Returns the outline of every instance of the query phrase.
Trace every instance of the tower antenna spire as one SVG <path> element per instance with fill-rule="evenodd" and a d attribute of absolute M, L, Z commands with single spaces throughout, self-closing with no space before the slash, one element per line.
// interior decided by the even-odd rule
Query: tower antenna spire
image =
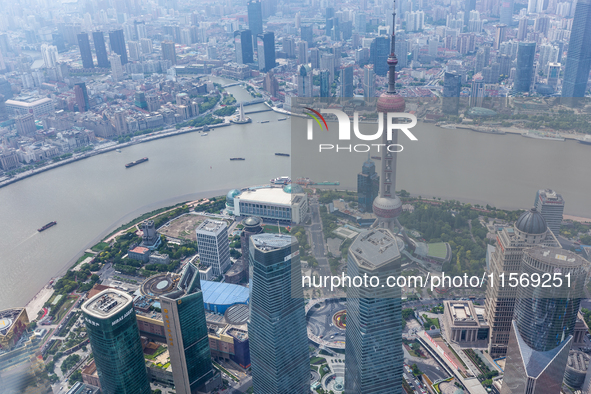
<path fill-rule="evenodd" d="M 396 12 L 396 0 L 393 1 L 392 24 L 392 29 L 390 50 L 390 54 L 387 60 L 389 66 L 388 85 L 388 93 L 395 94 L 396 92 L 395 85 L 395 81 L 396 73 L 395 69 L 398 62 L 395 52 L 395 34 Z"/>

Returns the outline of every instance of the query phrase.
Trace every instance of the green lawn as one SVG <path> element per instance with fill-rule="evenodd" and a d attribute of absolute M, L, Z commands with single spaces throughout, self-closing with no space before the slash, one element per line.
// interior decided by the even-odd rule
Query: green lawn
<path fill-rule="evenodd" d="M 445 259 L 447 255 L 447 248 L 445 243 L 443 242 L 439 242 L 437 243 L 432 243 L 428 244 L 428 256 L 433 257 L 440 259 Z"/>
<path fill-rule="evenodd" d="M 105 249 L 109 244 L 105 242 L 100 242 L 92 247 L 91 250 L 96 251 L 94 252 L 99 252 Z"/>
<path fill-rule="evenodd" d="M 318 365 L 319 364 L 326 363 L 326 359 L 322 357 L 314 357 L 310 359 L 310 364 Z"/>

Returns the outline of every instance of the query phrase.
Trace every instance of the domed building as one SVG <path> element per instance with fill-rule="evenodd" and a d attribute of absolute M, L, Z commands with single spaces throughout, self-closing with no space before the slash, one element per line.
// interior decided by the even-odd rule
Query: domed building
<path fill-rule="evenodd" d="M 560 243 L 549 229 L 545 220 L 541 213 L 533 208 L 521 214 L 512 227 L 506 227 L 497 232 L 497 244 L 492 252 L 487 257 L 490 263 L 488 271 L 495 278 L 499 278 L 502 274 L 506 279 L 513 273 L 519 273 L 524 250 L 539 245 L 543 246 L 560 247 Z M 516 289 L 508 286 L 502 287 L 495 283 L 489 283 L 486 291 L 485 316 L 490 328 L 489 354 L 494 358 L 506 356 L 511 328 L 511 323 L 515 305 Z"/>
<path fill-rule="evenodd" d="M 241 194 L 240 190 L 236 189 L 232 189 L 227 193 L 226 198 L 226 210 L 228 214 L 233 215 L 234 213 L 234 198 L 239 195 Z"/>
<path fill-rule="evenodd" d="M 528 241 L 528 243 L 536 243 L 546 238 L 546 235 L 548 231 L 548 227 L 545 218 L 535 208 L 531 208 L 530 210 L 523 213 L 515 223 L 515 231 L 521 238 Z"/>

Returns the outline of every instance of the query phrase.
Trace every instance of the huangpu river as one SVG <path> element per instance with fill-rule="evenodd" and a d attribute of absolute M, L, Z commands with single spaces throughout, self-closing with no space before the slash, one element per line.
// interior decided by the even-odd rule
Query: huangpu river
<path fill-rule="evenodd" d="M 24 305 L 51 279 L 71 265 L 81 253 L 115 228 L 146 212 L 183 201 L 225 194 L 229 189 L 268 183 L 271 178 L 287 175 L 309 177 L 317 181 L 340 181 L 340 188 L 356 189 L 356 177 L 367 155 L 358 154 L 337 158 L 338 166 L 316 166 L 300 154 L 289 157 L 275 156 L 276 152 L 291 152 L 291 121 L 278 121 L 286 116 L 273 112 L 251 114 L 252 124 L 234 125 L 211 130 L 206 137 L 196 132 L 139 144 L 76 162 L 36 175 L 0 189 L 0 309 Z M 561 142 L 530 139 L 517 135 L 493 135 L 464 130 L 443 129 L 431 124 L 418 123 L 416 134 L 420 143 L 405 143 L 403 152 L 398 156 L 397 190 L 404 189 L 414 194 L 490 205 L 508 209 L 525 209 L 533 206 L 536 189 L 551 188 L 561 193 L 566 201 L 565 213 L 591 218 L 591 184 L 588 180 L 591 147 L 571 141 Z M 239 100 L 251 100 L 250 95 L 239 85 L 227 89 Z M 148 162 L 126 169 L 124 164 L 148 156 Z M 53 220 L 59 224 L 39 234 L 36 229 Z M 266 108 L 262 103 L 246 107 L 246 112 Z M 229 157 L 244 157 L 246 161 L 230 161 Z"/>

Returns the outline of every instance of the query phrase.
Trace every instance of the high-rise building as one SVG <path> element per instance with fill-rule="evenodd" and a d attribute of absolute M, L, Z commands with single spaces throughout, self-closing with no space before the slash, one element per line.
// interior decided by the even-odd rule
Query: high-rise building
<path fill-rule="evenodd" d="M 83 68 L 94 68 L 94 65 L 92 55 L 89 38 L 87 33 L 81 33 L 77 35 L 79 48 L 83 66 Z"/>
<path fill-rule="evenodd" d="M 25 136 L 30 135 L 35 133 L 37 129 L 35 123 L 35 116 L 31 113 L 27 113 L 22 115 L 17 115 L 15 119 L 15 124 L 17 133 L 21 136 Z"/>
<path fill-rule="evenodd" d="M 119 82 L 123 80 L 124 78 L 124 69 L 122 64 L 121 63 L 121 56 L 115 53 L 109 57 L 109 61 L 111 66 L 111 76 L 113 81 L 115 82 Z"/>
<path fill-rule="evenodd" d="M 364 98 L 370 98 L 375 97 L 375 75 L 373 65 L 365 65 L 363 69 L 363 80 Z"/>
<path fill-rule="evenodd" d="M 120 29 L 109 32 L 109 38 L 111 50 L 120 56 L 120 60 L 122 65 L 128 64 L 128 59 L 125 40 L 123 31 L 124 30 Z"/>
<path fill-rule="evenodd" d="M 476 0 L 465 0 L 464 15 L 464 26 L 468 26 L 469 19 L 470 15 L 470 12 L 475 10 L 476 8 Z"/>
<path fill-rule="evenodd" d="M 160 296 L 163 323 L 167 328 L 166 332 L 167 342 L 176 393 L 190 394 L 195 393 L 199 390 L 209 392 L 221 383 L 220 375 L 214 371 L 212 365 L 207 326 L 204 307 L 203 295 L 200 284 L 199 269 L 190 261 L 185 267 L 175 290 Z"/>
<path fill-rule="evenodd" d="M 584 295 L 585 283 L 589 273 L 589 262 L 577 254 L 558 248 L 537 246 L 524 250 L 519 272 L 519 276 L 527 275 L 528 278 L 541 278 L 551 276 L 554 283 L 548 287 L 533 284 L 517 286 L 517 298 L 510 335 L 501 394 L 553 394 L 561 392 L 563 380 L 581 299 Z"/>
<path fill-rule="evenodd" d="M 330 36 L 331 32 L 333 28 L 333 19 L 335 14 L 334 9 L 333 7 L 328 7 L 326 8 L 325 17 L 325 35 Z"/>
<path fill-rule="evenodd" d="M 561 65 L 560 63 L 550 62 L 548 65 L 548 76 L 547 81 L 548 85 L 552 87 L 555 91 L 556 90 L 558 86 L 560 73 Z"/>
<path fill-rule="evenodd" d="M 98 67 L 103 68 L 109 68 L 109 61 L 107 53 L 104 35 L 102 31 L 96 31 L 92 33 L 95 50 L 96 55 L 97 59 L 97 63 Z"/>
<path fill-rule="evenodd" d="M 580 97 L 584 97 L 588 81 L 591 64 L 591 47 L 588 42 L 589 37 L 591 37 L 591 0 L 578 0 L 571 31 L 567 55 L 562 88 L 562 96 L 568 102 L 573 102 L 572 98 Z"/>
<path fill-rule="evenodd" d="M 142 54 L 141 45 L 138 41 L 129 41 L 128 44 L 129 53 L 129 57 L 131 60 L 138 61 L 142 58 Z"/>
<path fill-rule="evenodd" d="M 472 81 L 470 95 L 470 107 L 482 107 L 485 91 L 484 89 L 485 87 L 484 79 L 481 77 L 474 77 Z"/>
<path fill-rule="evenodd" d="M 347 292 L 347 321 L 345 359 L 345 393 L 364 393 L 381 394 L 402 393 L 402 373 L 403 363 L 401 313 L 401 288 L 391 287 L 351 286 Z M 367 276 L 380 278 L 380 283 L 385 283 L 388 276 L 399 277 L 401 270 L 401 250 L 404 244 L 402 240 L 393 235 L 391 231 L 385 228 L 378 228 L 360 232 L 349 248 L 347 263 L 347 274 L 350 278 Z"/>
<path fill-rule="evenodd" d="M 312 71 L 309 65 L 299 65 L 299 71 L 297 79 L 298 83 L 298 97 L 313 97 L 313 86 Z"/>
<path fill-rule="evenodd" d="M 413 32 L 422 30 L 424 27 L 424 19 L 425 15 L 423 10 L 419 10 L 417 11 L 405 12 L 405 19 L 407 23 L 406 28 L 406 32 Z"/>
<path fill-rule="evenodd" d="M 520 42 L 519 45 L 517 57 L 516 76 L 513 90 L 517 92 L 529 92 L 534 76 L 534 61 L 536 46 L 536 42 Z"/>
<path fill-rule="evenodd" d="M 313 36 L 313 25 L 309 24 L 305 25 L 302 25 L 300 31 L 301 35 L 300 36 L 301 40 L 305 41 L 308 43 L 308 47 L 312 47 L 314 45 Z"/>
<path fill-rule="evenodd" d="M 319 96 L 322 97 L 331 97 L 331 84 L 330 80 L 331 76 L 330 72 L 327 70 L 321 70 L 320 73 L 320 91 Z"/>
<path fill-rule="evenodd" d="M 500 4 L 500 11 L 499 9 L 500 17 L 500 23 L 510 26 L 512 25 L 512 21 L 514 6 L 513 0 L 509 0 L 505 1 L 501 1 Z"/>
<path fill-rule="evenodd" d="M 142 53 L 145 54 L 151 54 L 153 50 L 152 40 L 148 38 L 143 38 L 139 40 L 142 48 Z"/>
<path fill-rule="evenodd" d="M 250 263 L 250 320 L 248 326 L 253 389 L 258 394 L 275 394 L 279 393 L 308 394 L 310 389 L 308 343 L 303 293 L 301 282 L 301 267 L 297 240 L 292 236 L 280 234 L 257 234 L 250 237 L 249 257 Z"/>
<path fill-rule="evenodd" d="M 499 25 L 495 25 L 496 30 L 495 33 L 494 48 L 495 50 L 499 50 L 500 44 L 505 41 L 505 40 L 507 25 L 503 24 L 497 24 Z"/>
<path fill-rule="evenodd" d="M 176 58 L 175 43 L 172 41 L 162 41 L 161 44 L 161 48 L 162 56 L 163 60 L 170 60 L 173 65 L 176 64 Z"/>
<path fill-rule="evenodd" d="M 365 34 L 366 32 L 366 14 L 362 12 L 358 12 L 355 16 L 355 29 L 358 33 Z"/>
<path fill-rule="evenodd" d="M 352 64 L 341 68 L 339 81 L 340 83 L 340 97 L 345 98 L 352 98 L 354 89 L 353 84 L 353 72 L 354 68 Z"/>
<path fill-rule="evenodd" d="M 546 221 L 548 226 L 556 236 L 558 236 L 563 216 L 564 207 L 565 203 L 563 197 L 555 191 L 550 189 L 545 189 L 537 191 L 534 205 L 544 218 Z"/>
<path fill-rule="evenodd" d="M 275 67 L 276 63 L 275 54 L 275 47 L 274 32 L 267 32 L 257 35 L 257 43 L 258 51 L 257 49 L 258 58 L 259 70 L 266 72 L 270 70 Z"/>
<path fill-rule="evenodd" d="M 88 92 L 85 83 L 81 82 L 74 85 L 74 89 L 75 97 L 79 112 L 84 112 L 90 109 Z"/>
<path fill-rule="evenodd" d="M 288 58 L 294 58 L 296 55 L 296 43 L 294 39 L 292 38 L 285 37 L 284 39 L 283 37 L 282 47 Z"/>
<path fill-rule="evenodd" d="M 309 52 L 310 54 L 310 60 L 311 68 L 314 69 L 319 69 L 320 67 L 320 52 L 318 48 L 311 48 Z"/>
<path fill-rule="evenodd" d="M 261 4 L 261 0 L 251 0 L 247 3 L 248 21 L 248 26 L 251 33 L 253 37 L 257 37 L 258 35 L 263 33 L 263 21 Z"/>
<path fill-rule="evenodd" d="M 542 215 L 537 210 L 533 209 L 522 214 L 512 227 L 507 227 L 497 232 L 496 240 L 497 244 L 494 251 L 490 256 L 490 265 L 487 272 L 495 278 L 499 278 L 503 275 L 508 278 L 512 274 L 519 273 L 523 252 L 526 248 L 538 245 L 560 247 L 555 235 L 550 231 Z M 488 282 L 486 292 L 485 315 L 490 327 L 489 353 L 494 359 L 506 356 L 517 293 L 517 288 L 508 286 L 500 286 L 494 282 Z"/>
<path fill-rule="evenodd" d="M 201 264 L 207 267 L 212 267 L 214 276 L 217 277 L 224 274 L 230 265 L 230 258 L 227 226 L 226 222 L 207 219 L 197 227 L 196 232 Z"/>
<path fill-rule="evenodd" d="M 442 109 L 443 113 L 453 115 L 457 115 L 459 110 L 459 104 L 461 88 L 461 75 L 454 73 L 445 72 L 444 77 Z"/>
<path fill-rule="evenodd" d="M 279 84 L 272 71 L 268 71 L 266 75 L 263 82 L 263 87 L 266 91 L 270 93 L 271 97 L 278 97 L 279 89 Z"/>
<path fill-rule="evenodd" d="M 375 74 L 381 76 L 386 76 L 388 71 L 387 59 L 389 55 L 390 47 L 390 38 L 387 36 L 377 36 L 372 42 L 370 46 L 370 61 L 373 65 Z"/>
<path fill-rule="evenodd" d="M 81 307 L 101 386 L 102 391 L 106 393 L 125 393 L 152 394 L 147 374 L 136 316 L 133 304 L 133 299 L 130 295 L 115 289 L 106 289 L 84 303 Z"/>
<path fill-rule="evenodd" d="M 253 42 L 252 37 L 251 30 L 239 30 L 234 32 L 234 41 L 236 57 L 236 62 L 240 64 L 246 64 L 253 63 L 254 56 L 253 51 Z"/>
<path fill-rule="evenodd" d="M 42 57 L 46 68 L 55 68 L 59 60 L 58 55 L 58 50 L 56 46 L 44 44 L 40 46 L 41 48 Z"/>
<path fill-rule="evenodd" d="M 527 32 L 528 20 L 526 17 L 521 17 L 523 18 L 519 19 L 518 27 L 517 40 L 521 40 L 519 41 L 525 40 L 527 36 Z"/>
<path fill-rule="evenodd" d="M 298 44 L 298 63 L 301 64 L 307 64 L 308 62 L 308 43 L 305 41 L 300 41 Z"/>
<path fill-rule="evenodd" d="M 328 70 L 330 76 L 329 85 L 330 83 L 331 85 L 334 80 L 335 74 L 334 76 L 335 70 L 335 57 L 333 54 L 329 53 L 322 53 L 320 62 L 321 62 L 320 68 L 326 70 Z"/>
<path fill-rule="evenodd" d="M 379 177 L 375 170 L 375 162 L 371 160 L 368 155 L 368 159 L 363 163 L 362 172 L 358 174 L 357 179 L 358 207 L 361 212 L 372 212 L 372 206 L 374 199 L 379 195 Z"/>

